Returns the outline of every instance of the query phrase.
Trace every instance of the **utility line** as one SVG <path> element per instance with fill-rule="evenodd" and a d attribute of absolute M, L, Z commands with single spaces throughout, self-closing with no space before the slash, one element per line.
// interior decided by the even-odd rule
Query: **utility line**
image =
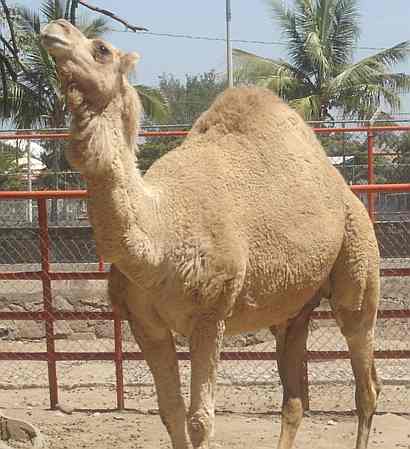
<path fill-rule="evenodd" d="M 185 34 L 168 33 L 146 32 L 140 32 L 136 33 L 126 30 L 110 29 L 111 32 L 122 33 L 127 33 L 140 36 L 166 37 L 175 38 L 210 41 L 226 42 L 226 38 L 209 36 L 205 36 Z M 242 39 L 231 39 L 232 42 L 241 43 L 264 45 L 273 45 L 285 47 L 289 45 L 285 42 L 275 41 L 252 40 Z M 378 47 L 356 46 L 355 49 L 368 51 L 370 50 L 374 51 L 375 50 L 379 51 L 388 49 L 385 47 Z"/>

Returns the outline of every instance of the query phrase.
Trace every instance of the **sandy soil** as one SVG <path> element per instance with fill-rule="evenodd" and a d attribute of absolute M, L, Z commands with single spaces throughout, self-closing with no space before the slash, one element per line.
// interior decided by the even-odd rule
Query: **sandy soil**
<path fill-rule="evenodd" d="M 18 390 L 0 390 L 0 413 L 10 417 L 24 419 L 37 426 L 46 437 L 51 449 L 112 449 L 113 445 L 120 449 L 170 449 L 168 438 L 159 418 L 154 394 L 151 388 L 128 389 L 127 394 L 128 410 L 121 412 L 114 410 L 115 393 L 105 388 L 87 388 L 62 392 L 61 401 L 67 407 L 75 407 L 72 414 L 48 410 L 47 390 L 42 389 Z M 263 408 L 262 404 L 266 401 L 266 391 L 259 388 L 238 388 L 231 390 L 224 390 L 224 395 L 219 400 L 216 422 L 216 435 L 212 449 L 222 448 L 239 449 L 273 449 L 280 433 L 280 418 L 278 413 L 232 413 L 232 409 L 243 401 L 249 400 L 249 392 L 253 396 L 255 410 Z M 356 429 L 356 419 L 352 414 L 308 412 L 299 433 L 295 449 L 315 448 L 320 449 L 353 449 Z M 384 449 L 403 448 L 410 449 L 410 414 L 397 415 L 391 414 L 376 415 L 369 447 Z M 280 388 L 274 390 L 269 398 L 273 408 L 278 409 L 280 398 Z M 16 444 L 15 447 L 28 447 Z"/>

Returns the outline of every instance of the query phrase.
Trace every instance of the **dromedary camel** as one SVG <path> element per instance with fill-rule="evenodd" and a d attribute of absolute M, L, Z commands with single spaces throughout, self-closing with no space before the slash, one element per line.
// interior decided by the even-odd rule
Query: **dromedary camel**
<path fill-rule="evenodd" d="M 100 39 L 89 40 L 65 20 L 57 20 L 46 26 L 42 33 L 42 41 L 56 62 L 72 115 L 72 138 L 67 154 L 70 164 L 86 177 L 89 193 L 89 213 L 99 253 L 112 264 L 109 286 L 111 300 L 129 320 L 136 339 L 149 365 L 155 380 L 161 418 L 167 429 L 174 449 L 208 449 L 213 432 L 216 370 L 224 335 L 268 327 L 276 332 L 280 378 L 283 384 L 282 426 L 278 449 L 291 449 L 303 414 L 301 395 L 301 369 L 310 313 L 323 296 L 328 298 L 349 348 L 356 382 L 356 399 L 359 421 L 356 449 L 366 449 L 379 389 L 373 359 L 373 337 L 379 293 L 379 255 L 372 225 L 363 206 L 328 161 L 313 133 L 296 113 L 268 91 L 255 88 L 227 89 L 199 119 L 182 145 L 156 162 L 142 179 L 135 162 L 136 137 L 141 107 L 138 96 L 127 80 L 127 75 L 138 58 L 136 54 L 125 54 Z M 187 413 L 181 391 L 173 331 L 189 337 L 191 357 L 191 402 Z"/>

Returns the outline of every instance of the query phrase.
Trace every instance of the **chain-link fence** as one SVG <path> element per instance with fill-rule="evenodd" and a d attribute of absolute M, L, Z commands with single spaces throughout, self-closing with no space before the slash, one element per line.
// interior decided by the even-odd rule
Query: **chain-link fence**
<path fill-rule="evenodd" d="M 86 210 L 86 193 L 79 193 L 68 192 L 9 195 L 5 191 L 0 204 L 0 392 L 14 392 L 22 402 L 27 403 L 36 391 L 49 392 L 52 407 L 63 396 L 77 392 L 76 400 L 80 401 L 91 390 L 100 392 L 92 398 L 94 408 L 111 407 L 115 398 L 117 406 L 141 408 L 141 404 L 154 396 L 152 378 L 137 348 L 127 325 L 116 319 L 109 306 L 106 296 L 107 267 L 97 257 Z M 379 188 L 371 191 L 364 188 L 356 192 L 368 208 L 374 222 L 382 257 L 382 295 L 380 316 L 376 330 L 377 368 L 385 385 L 378 410 L 406 412 L 410 409 L 410 345 L 408 336 L 410 328 L 410 189 Z M 275 340 L 267 330 L 226 339 L 217 381 L 223 391 L 218 397 L 217 409 L 248 412 L 269 412 L 280 407 L 282 394 L 275 359 Z M 408 182 L 410 158 L 406 143 L 397 133 L 410 130 L 407 126 L 380 129 L 376 127 L 355 129 L 356 123 L 342 123 L 343 128 L 329 130 L 314 124 L 328 155 L 350 184 Z M 353 408 L 353 381 L 345 343 L 327 307 L 324 303 L 311 321 L 305 374 L 309 381 L 310 408 L 318 410 L 344 410 Z M 50 132 L 46 136 L 18 134 L 18 139 L 36 140 L 45 151 L 42 159 L 48 167 L 35 170 L 31 156 L 36 156 L 29 147 L 17 148 L 16 157 L 26 154 L 25 168 L 18 173 L 4 173 L 0 179 L 0 190 L 33 190 L 54 189 L 69 190 L 86 188 L 79 174 L 59 170 L 66 135 Z M 162 137 L 160 155 L 167 151 L 165 139 L 171 136 L 183 136 L 186 131 L 165 131 L 153 128 L 142 135 L 141 144 Z M 189 386 L 189 365 L 186 340 L 177 337 L 183 386 L 186 393 Z M 148 147 L 140 153 L 147 168 L 153 161 Z M 16 137 L 1 135 L 2 140 Z"/>
<path fill-rule="evenodd" d="M 19 199 L 0 199 L 0 209 L 10 208 L 9 217 L 13 225 L 1 229 L 0 240 L 0 392 L 19 392 L 16 400 L 27 401 L 34 392 L 50 393 L 51 404 L 55 405 L 60 397 L 76 391 L 98 390 L 102 402 L 95 407 L 104 408 L 107 395 L 117 401 L 117 405 L 140 408 L 143 401 L 155 395 L 152 378 L 137 348 L 127 325 L 114 318 L 106 297 L 106 267 L 97 258 L 91 230 L 87 225 L 51 226 L 50 209 L 53 200 L 62 201 L 67 210 L 75 210 L 78 204 L 86 200 L 83 192 L 69 194 L 41 192 L 22 194 Z M 376 332 L 377 365 L 380 377 L 385 385 L 378 410 L 408 412 L 410 401 L 410 361 L 410 224 L 405 214 L 395 214 L 395 221 L 376 222 L 375 226 L 382 254 L 382 291 L 381 310 Z M 281 391 L 275 358 L 275 340 L 268 330 L 226 338 L 218 376 L 219 389 L 217 409 L 247 412 L 266 412 L 281 408 Z M 353 381 L 345 343 L 327 307 L 324 303 L 311 322 L 306 365 L 311 410 L 345 410 L 353 408 Z M 177 337 L 177 345 L 182 359 L 180 363 L 184 390 L 189 388 L 189 365 L 186 340 Z M 33 214 L 30 226 L 21 226 L 18 218 L 12 219 L 14 210 L 19 211 L 29 200 L 36 204 L 37 213 Z"/>

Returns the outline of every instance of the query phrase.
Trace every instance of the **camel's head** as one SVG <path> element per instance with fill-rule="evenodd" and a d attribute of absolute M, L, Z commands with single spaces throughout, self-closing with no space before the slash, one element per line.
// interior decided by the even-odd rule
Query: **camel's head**
<path fill-rule="evenodd" d="M 88 39 L 75 27 L 66 20 L 60 19 L 52 22 L 42 29 L 41 38 L 43 45 L 54 58 L 56 63 L 61 80 L 68 97 L 70 107 L 73 111 L 84 103 L 90 109 L 99 111 L 103 108 L 123 89 L 127 75 L 139 58 L 136 53 L 124 53 L 101 39 Z"/>

